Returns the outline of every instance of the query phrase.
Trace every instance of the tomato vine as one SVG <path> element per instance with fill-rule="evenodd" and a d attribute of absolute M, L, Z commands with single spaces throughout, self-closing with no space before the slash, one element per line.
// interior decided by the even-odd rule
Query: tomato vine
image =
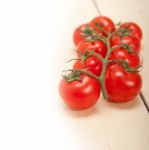
<path fill-rule="evenodd" d="M 82 80 L 81 75 L 82 73 L 92 77 L 99 81 L 100 83 L 104 99 L 108 98 L 107 97 L 107 93 L 105 85 L 105 74 L 109 63 L 114 62 L 120 62 L 121 64 L 127 72 L 136 72 L 140 71 L 139 68 L 142 68 L 142 62 L 141 65 L 139 67 L 135 68 L 131 68 L 125 60 L 109 60 L 109 58 L 112 52 L 115 48 L 124 48 L 130 53 L 135 53 L 135 52 L 128 44 L 124 44 L 122 43 L 118 45 L 111 47 L 110 41 L 111 37 L 117 34 L 122 37 L 124 36 L 128 36 L 128 35 L 130 32 L 131 31 L 127 28 L 122 29 L 120 28 L 116 29 L 114 32 L 110 33 L 105 31 L 100 24 L 96 23 L 97 28 L 98 28 L 108 36 L 106 37 L 103 36 L 97 32 L 87 24 L 84 30 L 81 30 L 82 33 L 86 40 L 87 41 L 93 42 L 96 40 L 100 40 L 106 44 L 107 48 L 107 53 L 104 59 L 100 54 L 98 54 L 95 52 L 87 49 L 80 59 L 82 63 L 82 65 L 84 65 L 84 61 L 90 56 L 92 55 L 100 59 L 102 63 L 103 67 L 100 75 L 98 76 L 86 70 L 89 68 L 81 69 L 70 69 L 63 71 L 62 75 L 67 82 L 72 82 L 76 80 Z M 73 60 L 77 60 L 79 59 L 70 59 Z M 119 25 L 120 27 L 120 24 Z"/>

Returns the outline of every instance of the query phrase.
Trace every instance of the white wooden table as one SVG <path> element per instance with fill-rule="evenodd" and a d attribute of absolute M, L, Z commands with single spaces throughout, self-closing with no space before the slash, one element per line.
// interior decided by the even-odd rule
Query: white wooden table
<path fill-rule="evenodd" d="M 149 115 L 139 95 L 134 102 L 122 104 L 116 104 L 110 103 L 101 99 L 96 106 L 90 109 L 81 111 L 75 111 L 71 110 L 64 105 L 58 93 L 58 85 L 61 78 L 61 70 L 69 67 L 72 65 L 63 63 L 76 55 L 72 49 L 74 46 L 72 40 L 72 32 L 78 25 L 89 21 L 94 17 L 98 15 L 97 7 L 103 15 L 107 15 L 116 22 L 120 20 L 125 21 L 134 21 L 141 25 L 144 33 L 142 47 L 142 56 L 144 60 L 144 69 L 142 72 L 144 83 L 142 90 L 149 104 L 148 79 L 149 74 L 148 67 L 149 61 L 148 57 L 149 53 L 148 48 L 149 30 L 148 11 L 149 1 L 145 0 L 125 0 L 124 2 L 116 0 L 96 0 L 96 7 L 92 0 L 63 0 L 59 1 L 45 0 L 41 1 L 29 0 L 22 2 L 16 0 L 12 2 L 8 0 L 0 3 L 0 63 L 0 149 L 3 150 L 73 150 L 149 150 Z"/>

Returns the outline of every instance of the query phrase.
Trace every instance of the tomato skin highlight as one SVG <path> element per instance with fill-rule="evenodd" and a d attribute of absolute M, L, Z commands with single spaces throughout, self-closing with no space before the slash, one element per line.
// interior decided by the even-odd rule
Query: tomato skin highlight
<path fill-rule="evenodd" d="M 104 58 L 106 56 L 107 52 L 107 48 L 105 44 L 101 41 L 99 40 L 97 40 L 93 42 L 84 41 L 80 42 L 77 46 L 77 50 L 82 53 L 85 53 L 86 50 L 91 50 L 99 54 Z M 80 54 L 78 53 L 79 58 L 80 56 Z"/>
<path fill-rule="evenodd" d="M 130 68 L 135 68 L 139 67 L 141 63 L 140 59 L 138 55 L 129 53 L 125 48 L 115 48 L 112 52 L 109 58 L 109 60 L 125 60 L 128 64 Z"/>
<path fill-rule="evenodd" d="M 141 52 L 140 51 L 141 43 L 140 45 L 140 40 L 139 40 L 135 38 L 130 36 L 126 36 L 122 37 L 118 35 L 114 35 L 114 37 L 113 35 L 110 41 L 112 47 L 113 46 L 123 44 L 127 44 L 137 53 Z"/>
<path fill-rule="evenodd" d="M 95 18 L 90 22 L 90 26 L 94 29 L 99 33 L 102 35 L 107 36 L 107 35 L 100 30 L 96 25 L 96 23 L 100 24 L 102 27 L 106 32 L 110 32 L 110 33 L 114 31 L 115 31 L 115 26 L 113 22 L 110 18 L 103 16 L 99 16 Z"/>
<path fill-rule="evenodd" d="M 81 61 L 80 60 L 76 61 L 74 65 L 73 64 L 73 69 L 81 69 L 85 68 L 89 71 L 98 76 L 101 74 L 102 68 L 103 67 L 102 63 L 97 57 L 91 56 L 87 58 L 86 59 L 84 62 L 84 67 Z"/>
<path fill-rule="evenodd" d="M 122 29 L 126 28 L 130 30 L 131 31 L 129 35 L 136 38 L 140 40 L 142 39 L 142 31 L 140 27 L 138 27 L 140 26 L 133 22 L 127 22 L 123 23 L 120 27 Z"/>
<path fill-rule="evenodd" d="M 65 103 L 70 107 L 74 109 L 85 109 L 90 107 L 94 105 L 97 101 L 100 95 L 100 85 L 98 81 L 93 78 L 86 75 L 82 75 L 82 80 L 80 81 L 74 81 L 69 83 L 64 80 L 66 79 L 62 79 L 60 83 L 59 88 L 60 95 Z"/>
<path fill-rule="evenodd" d="M 115 64 L 113 65 L 109 65 L 109 66 L 106 73 L 105 80 L 105 85 L 107 90 L 108 96 L 108 100 L 112 102 L 116 102 L 118 103 L 131 101 L 132 100 L 140 93 L 142 85 L 142 81 L 141 77 L 138 73 L 126 72 L 124 68 L 120 65 L 119 64 Z"/>

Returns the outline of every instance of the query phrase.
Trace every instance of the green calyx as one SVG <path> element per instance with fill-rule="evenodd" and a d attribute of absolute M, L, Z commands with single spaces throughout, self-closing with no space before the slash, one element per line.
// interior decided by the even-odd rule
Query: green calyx
<path fill-rule="evenodd" d="M 92 28 L 88 25 L 87 26 L 86 24 L 85 29 L 81 30 L 81 31 L 84 37 L 85 36 L 86 37 L 86 41 L 93 42 L 97 40 L 100 40 L 105 43 L 106 42 L 104 37 L 98 33 Z"/>
<path fill-rule="evenodd" d="M 82 34 L 85 36 L 92 36 L 93 32 L 93 29 L 89 27 L 88 23 L 85 27 L 85 29 L 81 30 Z"/>
<path fill-rule="evenodd" d="M 126 26 L 125 28 L 119 29 L 117 33 L 119 36 L 124 37 L 129 35 L 131 31 L 132 30 L 129 30 Z"/>
<path fill-rule="evenodd" d="M 69 69 L 71 70 L 64 70 L 62 73 L 62 77 L 68 82 L 72 82 L 78 80 L 82 81 L 80 80 L 82 80 L 81 76 L 81 72 L 79 71 L 73 70 Z"/>

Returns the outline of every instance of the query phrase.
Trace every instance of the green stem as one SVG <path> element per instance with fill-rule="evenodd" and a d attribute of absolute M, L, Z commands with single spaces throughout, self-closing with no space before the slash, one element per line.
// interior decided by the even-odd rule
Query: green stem
<path fill-rule="evenodd" d="M 88 38 L 87 36 L 86 41 L 93 42 L 97 40 L 101 40 L 102 42 L 106 44 L 106 42 L 105 38 L 100 35 L 99 34 L 95 32 L 96 33 L 92 33 L 96 35 L 92 35 L 92 36 Z"/>
<path fill-rule="evenodd" d="M 107 49 L 107 53 L 105 59 L 103 59 L 103 68 L 100 76 L 99 77 L 100 82 L 101 86 L 104 99 L 108 98 L 107 97 L 107 93 L 105 85 L 105 75 L 108 64 L 109 63 L 107 63 L 112 51 L 113 51 L 113 48 L 111 48 L 110 43 L 111 34 L 109 35 L 108 36 L 106 40 Z"/>
<path fill-rule="evenodd" d="M 102 61 L 103 61 L 103 57 L 99 54 L 98 54 L 95 52 L 91 50 L 86 50 L 86 52 L 88 52 L 93 55 L 100 59 Z"/>
<path fill-rule="evenodd" d="M 138 72 L 141 71 L 137 69 L 140 69 L 142 66 L 142 64 L 139 66 L 135 68 L 130 68 L 128 64 L 125 60 L 121 60 L 119 59 L 117 60 L 108 60 L 107 62 L 108 64 L 112 62 L 118 62 L 122 63 L 123 67 L 129 72 Z"/>
<path fill-rule="evenodd" d="M 82 60 L 79 58 L 74 58 L 72 59 L 71 59 L 67 61 L 66 62 L 66 63 L 70 62 L 74 60 Z"/>
<path fill-rule="evenodd" d="M 99 77 L 100 82 L 102 90 L 104 100 L 105 99 L 107 98 L 107 93 L 105 85 L 105 75 L 108 63 L 107 65 L 107 62 L 109 57 L 112 51 L 112 48 L 110 48 L 110 35 L 109 35 L 106 40 L 107 49 L 107 53 L 105 59 L 103 59 L 103 68 L 100 76 Z"/>
<path fill-rule="evenodd" d="M 95 75 L 95 74 L 88 72 L 90 71 L 86 71 L 83 69 L 84 70 L 80 69 L 76 69 L 74 70 L 82 73 L 83 73 L 96 79 L 99 80 L 98 76 Z"/>
<path fill-rule="evenodd" d="M 101 30 L 104 34 L 109 35 L 109 32 L 105 31 L 102 26 L 98 23 L 95 23 L 98 29 Z"/>
<path fill-rule="evenodd" d="M 103 64 L 103 68 L 100 76 L 99 77 L 100 82 L 102 90 L 104 100 L 105 99 L 107 98 L 107 93 L 105 85 L 105 78 L 104 78 L 107 66 L 107 62 L 104 60 Z"/>
<path fill-rule="evenodd" d="M 101 40 L 103 43 L 107 43 L 106 42 L 105 38 L 100 35 L 97 35 L 97 39 Z"/>
<path fill-rule="evenodd" d="M 108 36 L 109 39 L 114 35 L 118 33 L 121 29 L 119 28 L 110 34 Z"/>

